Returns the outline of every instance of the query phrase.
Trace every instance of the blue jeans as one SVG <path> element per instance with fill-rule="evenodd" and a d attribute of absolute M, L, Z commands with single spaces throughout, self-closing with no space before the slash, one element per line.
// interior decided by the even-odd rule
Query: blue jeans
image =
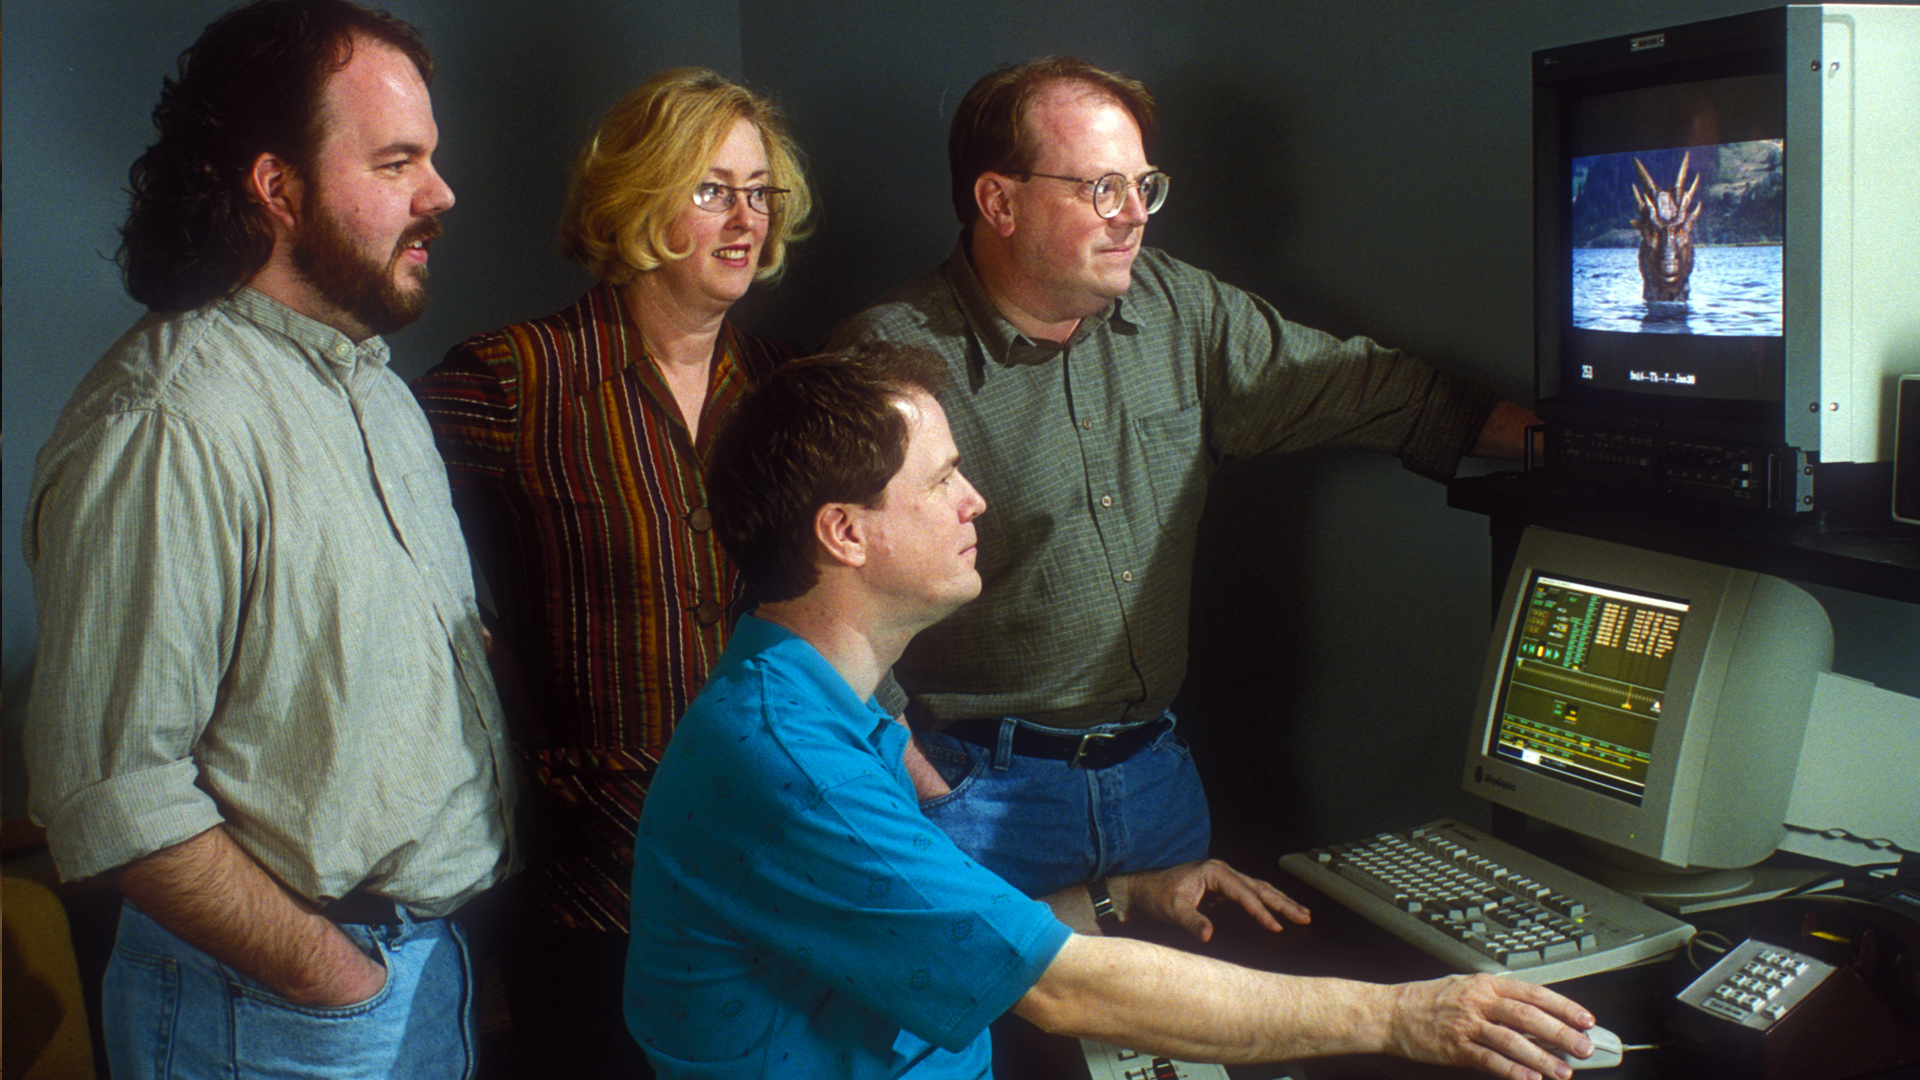
<path fill-rule="evenodd" d="M 918 733 L 925 755 L 954 789 L 947 795 L 920 804 L 926 815 L 978 862 L 1034 898 L 1108 874 L 1154 869 L 1205 857 L 1209 841 L 1209 818 L 1204 794 L 1187 749 L 1171 728 L 1123 762 L 1096 770 L 1073 767 L 1066 761 L 1015 755 L 1008 749 L 1016 719 L 1003 720 L 999 748 L 986 748 L 936 732 Z"/>
<path fill-rule="evenodd" d="M 171 934 L 129 903 L 122 905 L 117 941 L 104 980 L 103 1015 L 110 1065 L 115 1080 L 217 1077 L 250 1080 L 257 1078 L 466 1078 L 473 1073 L 475 996 L 464 931 L 453 919 L 415 920 L 405 914 L 401 926 L 342 925 L 341 930 L 388 970 L 386 985 L 370 1000 L 340 1009 L 296 1006 Z"/>

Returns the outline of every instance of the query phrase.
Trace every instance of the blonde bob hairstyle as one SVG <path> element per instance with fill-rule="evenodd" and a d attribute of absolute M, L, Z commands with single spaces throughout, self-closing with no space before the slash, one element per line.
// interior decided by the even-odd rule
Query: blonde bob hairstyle
<path fill-rule="evenodd" d="M 669 262 L 688 258 L 693 249 L 674 251 L 668 236 L 676 217 L 691 204 L 693 189 L 705 179 L 709 162 L 740 119 L 752 122 L 761 134 L 768 160 L 768 185 L 790 190 L 775 199 L 754 279 L 771 280 L 782 274 L 787 242 L 803 238 L 811 228 L 812 200 L 797 147 L 786 133 L 777 107 L 768 99 L 702 68 L 680 68 L 661 72 L 624 97 L 606 113 L 576 161 L 569 195 L 560 226 L 562 254 L 586 267 L 596 277 L 620 286 Z"/>

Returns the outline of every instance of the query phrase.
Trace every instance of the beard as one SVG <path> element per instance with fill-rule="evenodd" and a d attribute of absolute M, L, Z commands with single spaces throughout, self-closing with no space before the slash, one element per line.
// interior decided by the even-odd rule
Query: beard
<path fill-rule="evenodd" d="M 396 279 L 395 270 L 406 247 L 419 240 L 431 240 L 445 231 L 435 218 L 426 218 L 406 228 L 384 263 L 364 253 L 334 215 L 323 207 L 310 206 L 306 226 L 294 240 L 290 254 L 294 268 L 325 302 L 368 329 L 371 335 L 388 335 L 415 321 L 426 308 L 425 267 L 411 269 L 412 288 L 405 288 Z"/>

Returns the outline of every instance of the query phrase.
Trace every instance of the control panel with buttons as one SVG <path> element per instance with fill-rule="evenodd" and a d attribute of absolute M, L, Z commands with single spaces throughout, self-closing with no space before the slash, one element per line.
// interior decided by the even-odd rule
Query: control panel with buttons
<path fill-rule="evenodd" d="M 1837 969 L 1831 965 L 1784 947 L 1749 938 L 1731 951 L 1677 996 L 1681 1002 L 1745 1027 L 1762 1032 L 1783 1020 L 1793 1007 Z"/>
<path fill-rule="evenodd" d="M 1227 1080 L 1228 1074 L 1223 1066 L 1216 1064 L 1200 1064 L 1173 1060 L 1089 1040 L 1081 1039 L 1091 1080 Z"/>

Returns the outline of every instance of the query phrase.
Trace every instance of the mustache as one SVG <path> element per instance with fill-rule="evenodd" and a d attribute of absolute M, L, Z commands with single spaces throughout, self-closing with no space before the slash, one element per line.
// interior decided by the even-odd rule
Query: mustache
<path fill-rule="evenodd" d="M 445 231 L 437 217 L 429 217 L 408 227 L 402 234 L 396 243 L 396 254 L 417 241 L 431 241 L 443 235 Z"/>

